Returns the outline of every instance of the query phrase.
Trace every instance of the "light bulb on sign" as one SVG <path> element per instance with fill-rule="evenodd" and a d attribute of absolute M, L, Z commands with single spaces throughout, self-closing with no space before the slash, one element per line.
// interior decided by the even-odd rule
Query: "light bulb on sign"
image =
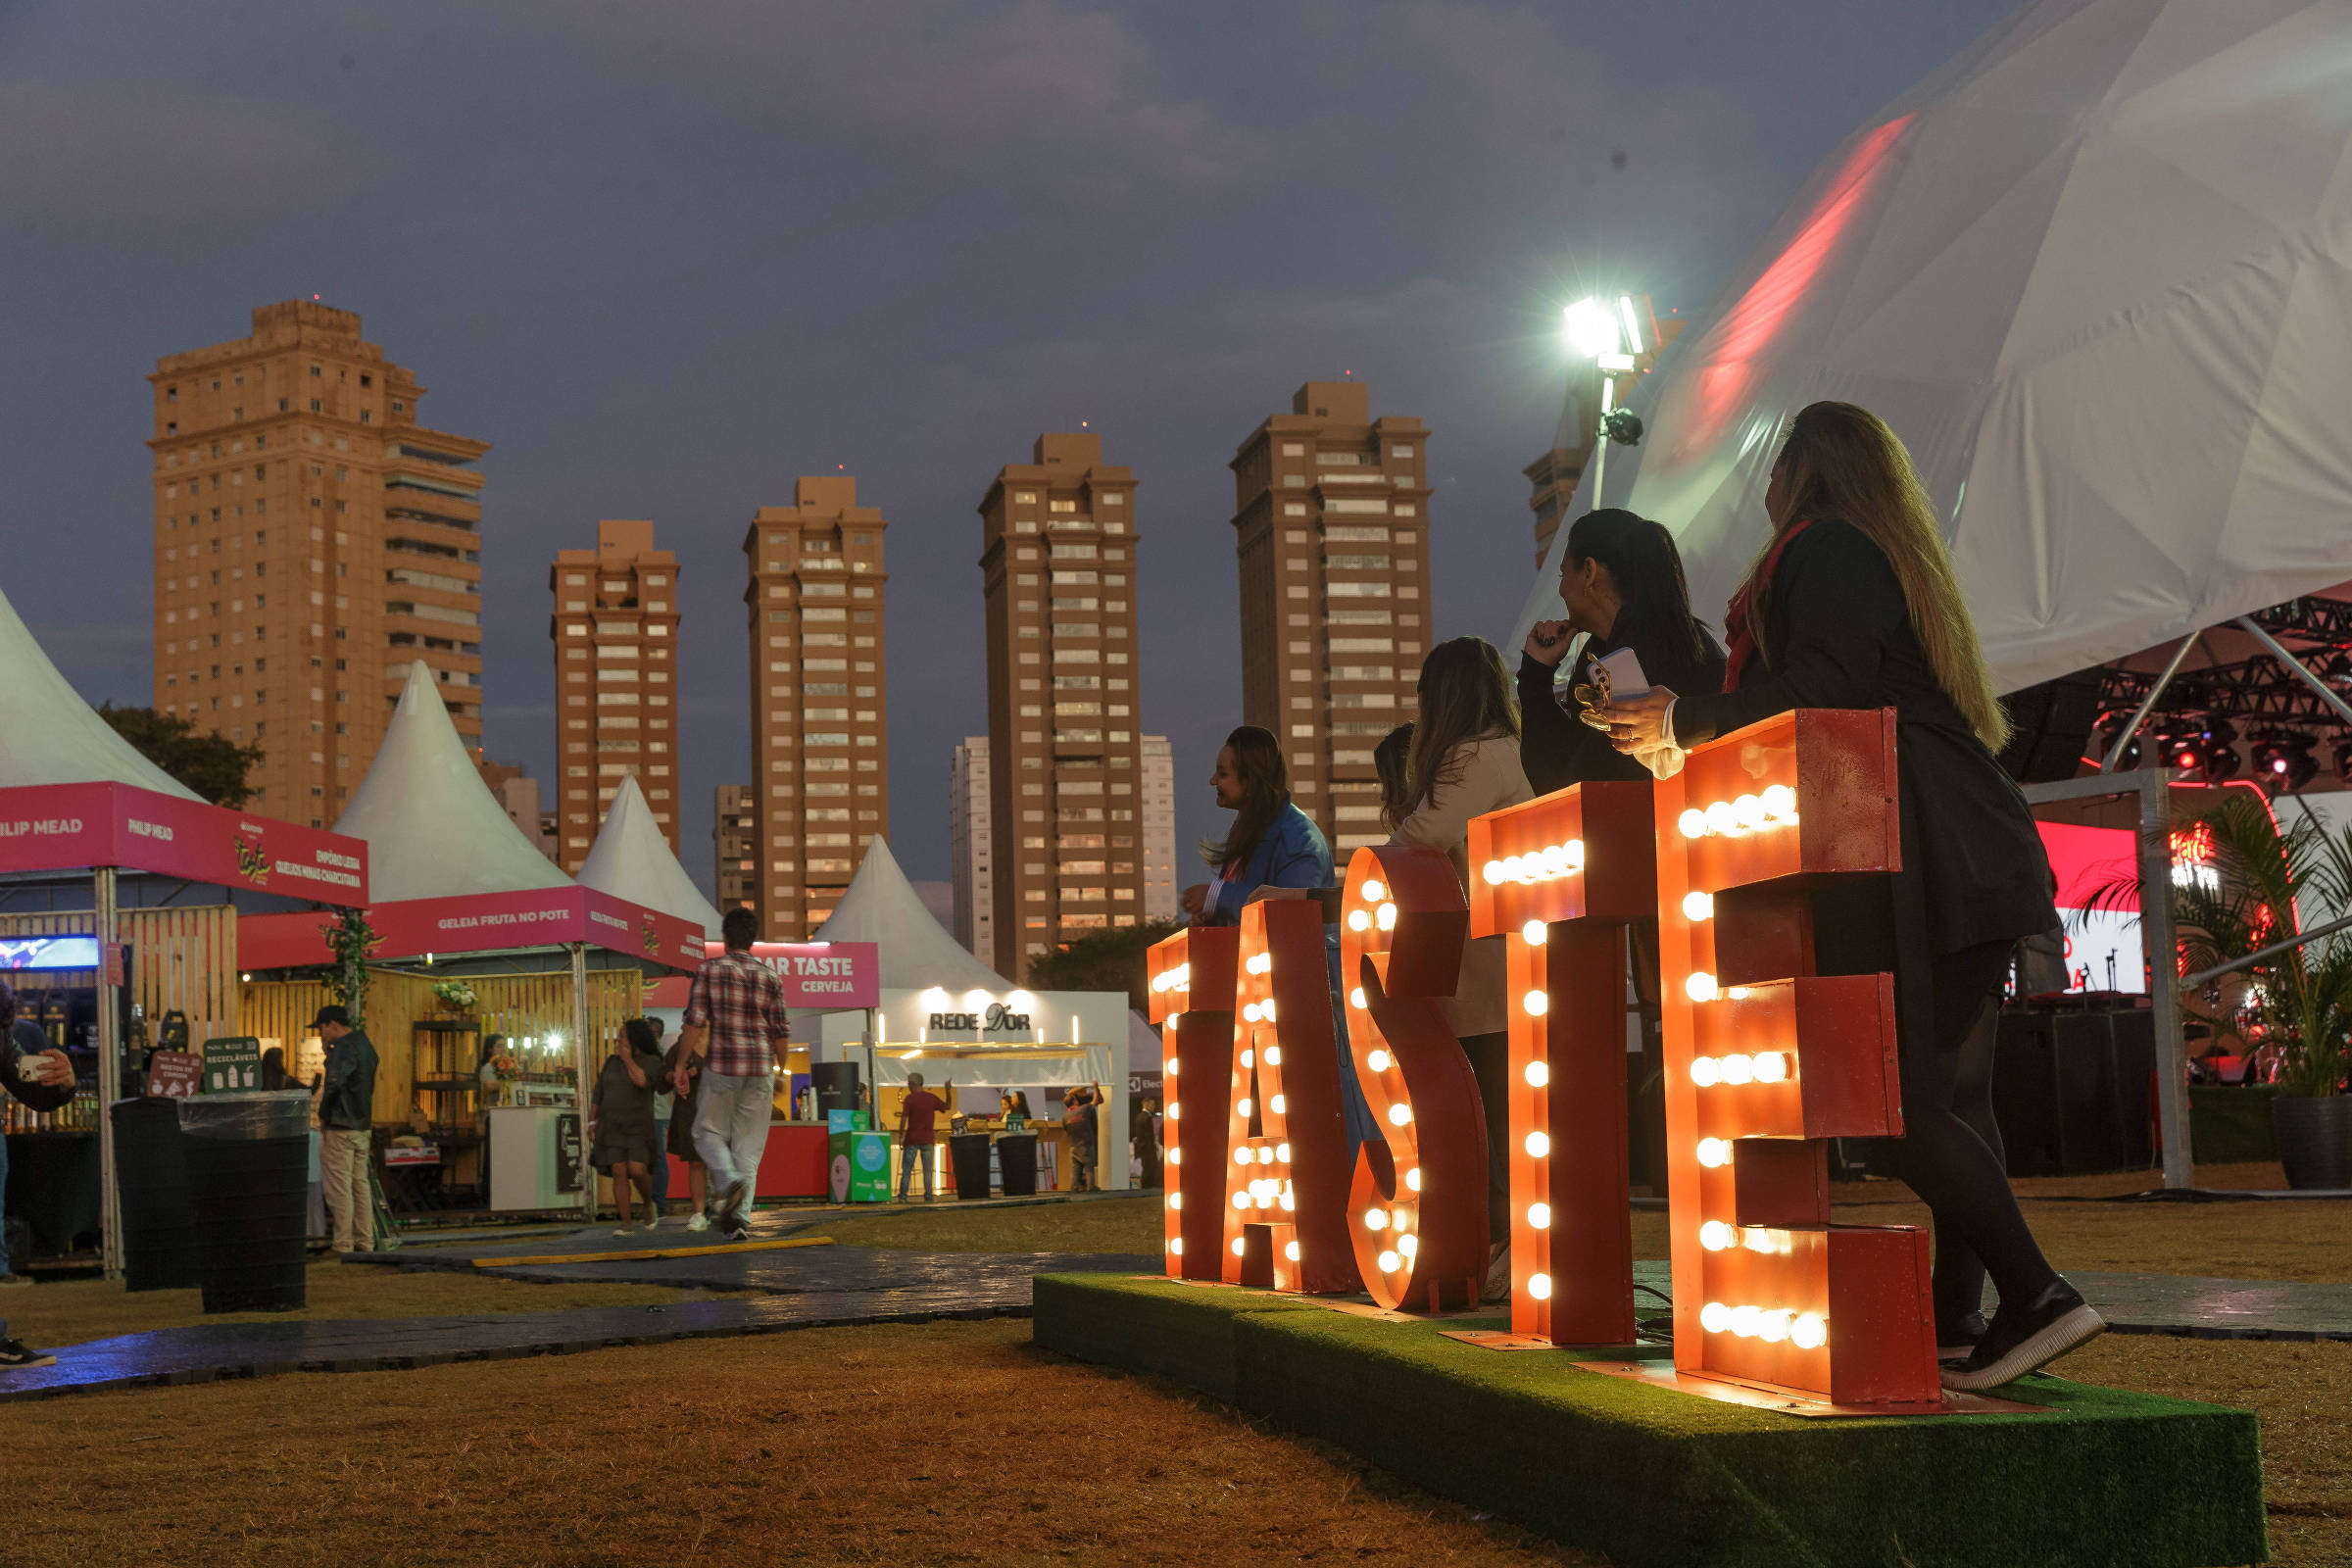
<path fill-rule="evenodd" d="M 1721 801 L 1710 804 L 1705 809 L 1704 818 L 1707 830 L 1712 833 L 1726 835 L 1736 834 L 1740 828 L 1738 813 L 1731 803 Z"/>
<path fill-rule="evenodd" d="M 1366 994 L 1360 986 L 1351 989 L 1348 996 L 1349 1005 L 1360 1010 L 1367 1006 Z"/>
<path fill-rule="evenodd" d="M 1291 1147 L 1287 1142 L 1277 1145 L 1276 1153 L 1278 1162 L 1288 1163 L 1291 1158 Z"/>
<path fill-rule="evenodd" d="M 1734 811 L 1740 825 L 1751 830 L 1764 826 L 1767 812 L 1759 796 L 1750 794 L 1740 796 L 1734 804 Z"/>
<path fill-rule="evenodd" d="M 1300 1248 L 1298 1241 L 1294 1240 L 1286 1244 L 1285 1250 L 1285 1257 L 1292 1262 L 1299 1261 L 1300 1254 Z"/>
<path fill-rule="evenodd" d="M 1530 1205 L 1527 1211 L 1528 1221 L 1532 1228 L 1540 1230 L 1548 1229 L 1551 1222 L 1551 1213 L 1548 1203 L 1538 1202 Z"/>
<path fill-rule="evenodd" d="M 1238 1209 L 1249 1207 L 1251 1201 L 1251 1195 L 1244 1191 L 1237 1191 L 1233 1198 L 1233 1205 Z"/>
<path fill-rule="evenodd" d="M 1368 880 L 1362 885 L 1361 896 L 1367 904 L 1378 904 L 1384 899 L 1387 890 L 1379 880 Z"/>
<path fill-rule="evenodd" d="M 1720 1137 L 1710 1137 L 1699 1140 L 1695 1153 L 1700 1165 L 1710 1168 L 1719 1168 L 1729 1163 L 1732 1156 L 1731 1144 Z"/>
<path fill-rule="evenodd" d="M 1181 1255 L 1183 1249 L 1183 1245 L 1181 1237 L 1168 1240 L 1167 1249 L 1171 1255 Z"/>
<path fill-rule="evenodd" d="M 1236 1150 L 1234 1158 L 1238 1164 L 1246 1165 L 1251 1162 L 1253 1156 L 1250 1150 L 1245 1146 Z"/>
<path fill-rule="evenodd" d="M 1720 1064 L 1721 1081 L 1728 1085 L 1740 1085 L 1751 1082 L 1753 1074 L 1752 1060 L 1744 1054 L 1732 1054 L 1723 1057 Z"/>
<path fill-rule="evenodd" d="M 1259 1004 L 1255 1003 L 1249 1003 L 1244 1004 L 1243 1013 L 1244 1019 L 1249 1022 L 1254 1023 L 1258 1021 L 1261 1015 L 1261 1009 Z"/>
<path fill-rule="evenodd" d="M 1281 1048 L 1277 1045 L 1269 1045 L 1265 1050 L 1264 1058 L 1268 1066 L 1280 1066 L 1282 1058 Z M 1267 1016 L 1268 1021 L 1272 1021 L 1270 1010 Z"/>
<path fill-rule="evenodd" d="M 1715 1058 L 1700 1056 L 1693 1059 L 1690 1067 L 1690 1076 L 1693 1085 L 1702 1088 L 1711 1087 L 1719 1081 L 1719 1073 Z"/>
<path fill-rule="evenodd" d="M 1245 1241 L 1237 1238 L 1232 1244 L 1231 1249 L 1233 1255 L 1240 1257 L 1245 1254 Z"/>
<path fill-rule="evenodd" d="M 1380 1048 L 1376 1048 L 1367 1054 L 1367 1065 L 1375 1072 L 1386 1072 L 1393 1061 L 1389 1052 Z"/>
<path fill-rule="evenodd" d="M 1731 1308 L 1719 1301 L 1708 1301 L 1702 1306 L 1700 1317 L 1702 1329 L 1709 1333 L 1720 1333 L 1729 1328 L 1731 1320 Z"/>
<path fill-rule="evenodd" d="M 1528 1063 L 1522 1075 L 1529 1086 L 1540 1089 L 1547 1086 L 1549 1079 L 1548 1065 L 1544 1061 L 1536 1060 Z"/>
<path fill-rule="evenodd" d="M 1173 1192 L 1168 1195 L 1167 1207 L 1172 1210 L 1180 1210 L 1182 1206 L 1182 1196 L 1180 1192 Z"/>
<path fill-rule="evenodd" d="M 1412 1118 L 1409 1105 L 1399 1102 L 1391 1106 L 1388 1113 L 1388 1118 L 1393 1125 L 1400 1128 L 1408 1124 Z"/>
<path fill-rule="evenodd" d="M 1531 1275 L 1526 1288 L 1533 1298 L 1540 1300 L 1547 1299 L 1552 1293 L 1552 1282 L 1548 1274 L 1539 1272 Z"/>
<path fill-rule="evenodd" d="M 1275 1152 L 1271 1147 L 1260 1147 L 1255 1153 L 1258 1163 L 1269 1164 L 1274 1163 Z"/>
<path fill-rule="evenodd" d="M 1779 1083 L 1787 1077 L 1787 1058 L 1780 1053 L 1760 1053 L 1753 1057 L 1753 1074 L 1756 1081 L 1762 1083 Z"/>
<path fill-rule="evenodd" d="M 1166 1160 L 1171 1164 L 1180 1164 L 1182 1160 L 1182 1153 L 1179 1148 L 1172 1146 L 1166 1150 Z"/>
<path fill-rule="evenodd" d="M 1778 1344 L 1788 1336 L 1788 1314 L 1785 1311 L 1775 1311 L 1761 1314 L 1757 1326 L 1757 1336 L 1767 1343 Z"/>
<path fill-rule="evenodd" d="M 1748 1250 L 1762 1254 L 1772 1254 L 1779 1250 L 1772 1232 L 1762 1227 L 1751 1227 L 1744 1230 L 1741 1243 Z"/>
<path fill-rule="evenodd" d="M 1694 923 L 1707 921 L 1713 918 L 1713 898 L 1703 891 L 1693 891 L 1686 895 L 1682 906 L 1686 918 Z"/>
<path fill-rule="evenodd" d="M 1760 803 L 1765 812 L 1769 817 L 1780 820 L 1792 820 L 1796 812 L 1796 798 L 1792 789 L 1786 785 L 1776 784 L 1761 792 Z"/>
<path fill-rule="evenodd" d="M 1734 1228 L 1722 1220 L 1708 1220 L 1699 1227 L 1699 1241 L 1703 1249 L 1710 1251 L 1726 1251 L 1734 1243 Z"/>
<path fill-rule="evenodd" d="M 1245 1049 L 1240 1057 L 1241 1066 L 1245 1069 L 1249 1069 L 1254 1067 L 1254 1050 Z"/>
<path fill-rule="evenodd" d="M 1678 829 L 1685 838 L 1694 840 L 1705 836 L 1708 826 L 1707 817 L 1703 811 L 1694 808 L 1685 809 L 1678 819 Z"/>
<path fill-rule="evenodd" d="M 1401 1236 L 1396 1244 L 1398 1252 L 1407 1259 L 1414 1257 L 1417 1253 L 1418 1243 L 1416 1237 L 1409 1235 Z"/>
<path fill-rule="evenodd" d="M 1421 1191 L 1421 1173 L 1419 1167 L 1413 1167 L 1406 1171 L 1404 1178 L 1405 1185 L 1408 1191 L 1417 1192 Z"/>
<path fill-rule="evenodd" d="M 1396 906 L 1392 903 L 1383 903 L 1378 908 L 1376 922 L 1380 930 L 1387 931 L 1394 929 L 1397 918 Z"/>
<path fill-rule="evenodd" d="M 1729 1326 L 1731 1332 L 1738 1338 L 1751 1338 L 1756 1335 L 1761 1314 L 1758 1308 L 1751 1304 L 1742 1303 L 1735 1306 L 1732 1311 Z"/>
<path fill-rule="evenodd" d="M 1530 947 L 1542 947 L 1547 939 L 1547 927 L 1544 921 L 1530 918 L 1523 926 L 1521 932 L 1523 941 Z"/>
<path fill-rule="evenodd" d="M 1242 1118 L 1247 1119 L 1252 1115 L 1255 1104 L 1251 1099 L 1245 1097 L 1238 1102 L 1237 1109 Z"/>
<path fill-rule="evenodd" d="M 1531 990 L 1523 996 L 1522 1004 L 1524 1009 L 1529 1016 L 1542 1017 L 1546 1013 L 1548 1005 L 1547 994 L 1540 990 Z"/>
<path fill-rule="evenodd" d="M 1498 886 L 1506 878 L 1503 863 L 1499 860 L 1489 860 L 1483 865 L 1481 875 L 1488 886 Z"/>
<path fill-rule="evenodd" d="M 1792 1344 L 1803 1349 L 1816 1349 L 1826 1343 L 1826 1321 L 1817 1314 L 1805 1313 L 1797 1316 L 1789 1327 L 1789 1337 Z"/>
<path fill-rule="evenodd" d="M 1296 1196 L 1291 1184 L 1286 1182 L 1283 1186 L 1279 1199 L 1280 1206 L 1287 1211 L 1292 1211 L 1296 1209 Z"/>
<path fill-rule="evenodd" d="M 1525 1152 L 1532 1157 L 1539 1158 L 1547 1157 L 1550 1147 L 1550 1141 L 1546 1132 L 1535 1131 L 1528 1134 L 1524 1143 Z"/>
<path fill-rule="evenodd" d="M 1275 1004 L 1269 999 L 1259 1004 L 1258 1011 L 1259 1021 L 1270 1024 L 1276 1021 Z"/>
<path fill-rule="evenodd" d="M 1376 1260 L 1378 1268 L 1384 1274 L 1396 1272 L 1400 1264 L 1399 1254 L 1394 1250 L 1382 1250 Z"/>
<path fill-rule="evenodd" d="M 1361 908 L 1348 910 L 1347 921 L 1349 929 L 1360 933 L 1368 928 L 1370 921 L 1367 911 Z"/>
<path fill-rule="evenodd" d="M 1171 1054 L 1164 1063 L 1164 1071 L 1167 1076 L 1172 1077 L 1177 1075 L 1179 1066 L 1179 1059 Z"/>
<path fill-rule="evenodd" d="M 1687 977 L 1685 987 L 1687 994 L 1693 1003 L 1705 1003 L 1714 1000 L 1718 993 L 1717 981 L 1712 974 L 1701 971 L 1695 971 Z"/>
<path fill-rule="evenodd" d="M 1276 1094 L 1269 1097 L 1269 1107 L 1274 1114 L 1279 1115 L 1285 1113 L 1286 1103 L 1286 1097 L 1280 1094 Z"/>

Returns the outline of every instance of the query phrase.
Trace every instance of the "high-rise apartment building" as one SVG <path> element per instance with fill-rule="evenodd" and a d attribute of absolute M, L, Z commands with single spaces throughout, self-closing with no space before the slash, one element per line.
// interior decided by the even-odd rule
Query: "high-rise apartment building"
<path fill-rule="evenodd" d="M 519 764 L 490 760 L 479 747 L 471 752 L 478 773 L 517 829 L 553 862 L 559 854 L 555 813 L 544 808 L 540 782 Z"/>
<path fill-rule="evenodd" d="M 548 578 L 555 605 L 550 626 L 557 668 L 559 865 L 574 875 L 584 863 L 622 777 L 634 774 L 674 855 L 677 849 L 676 695 L 677 563 L 673 553 L 656 549 L 651 521 L 606 519 L 597 523 L 597 549 L 558 551 Z"/>
<path fill-rule="evenodd" d="M 1596 362 L 1584 362 L 1572 372 L 1551 447 L 1523 470 L 1533 488 L 1530 504 L 1535 514 L 1536 560 L 1543 564 L 1594 448 L 1601 402 L 1601 374 Z M 1655 318 L 1648 295 L 1634 295 L 1637 321 L 1645 328 L 1644 351 L 1635 356 L 1635 369 L 1617 373 L 1613 397 L 1620 406 L 1632 389 L 1654 366 L 1658 353 L 1678 335 L 1683 323 L 1679 317 Z"/>
<path fill-rule="evenodd" d="M 478 743 L 481 727 L 479 461 L 490 444 L 422 427 L 416 412 L 424 388 L 362 335 L 360 316 L 312 302 L 286 301 L 254 310 L 251 336 L 162 358 L 152 375 L 155 590 L 153 706 L 205 731 L 263 748 L 253 808 L 282 819 L 331 825 L 368 766 L 412 662 L 430 668 L 461 735 Z"/>
<path fill-rule="evenodd" d="M 743 544 L 750 569 L 751 678 L 760 876 L 757 906 L 768 940 L 796 940 L 811 932 L 830 914 L 872 838 L 889 832 L 887 714 L 883 681 L 886 616 L 885 521 L 878 510 L 858 506 L 854 476 L 799 477 L 793 506 L 759 509 Z"/>
<path fill-rule="evenodd" d="M 1322 828 L 1337 855 L 1382 839 L 1373 748 L 1392 727 L 1409 716 L 1413 687 L 1428 645 L 1427 433 L 1418 418 L 1369 416 L 1368 389 L 1360 382 L 1308 382 L 1296 393 L 1292 414 L 1271 416 L 1243 442 L 1234 460 L 1246 721 L 1271 730 L 1283 743 L 1296 804 Z"/>
<path fill-rule="evenodd" d="M 1145 734 L 1142 739 L 1142 793 L 1144 866 L 1144 915 L 1147 920 L 1172 919 L 1180 912 L 1176 867 L 1175 805 L 1172 746 L 1166 736 Z"/>
<path fill-rule="evenodd" d="M 957 941 L 983 962 L 996 966 L 995 918 L 992 869 L 993 844 L 988 736 L 968 736 L 955 748 L 950 783 L 954 933 Z"/>
<path fill-rule="evenodd" d="M 759 838 L 758 798 L 753 786 L 730 784 L 715 788 L 713 840 L 714 844 L 716 903 L 722 912 L 737 907 L 758 907 L 759 881 L 758 858 Z"/>
<path fill-rule="evenodd" d="M 1032 464 L 1003 467 L 981 502 L 987 623 L 996 968 L 1012 979 L 1024 979 L 1031 959 L 1093 931 L 1138 923 L 1143 906 L 1136 651 L 1134 480 L 1128 467 L 1103 466 L 1099 435 L 1047 432 L 1036 440 Z"/>

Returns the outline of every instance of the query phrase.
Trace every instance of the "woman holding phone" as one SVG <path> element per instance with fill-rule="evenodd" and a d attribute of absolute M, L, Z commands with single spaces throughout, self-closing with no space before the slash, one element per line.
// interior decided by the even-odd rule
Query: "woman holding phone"
<path fill-rule="evenodd" d="M 2012 1382 L 2101 1333 L 2103 1320 L 2048 1263 L 2026 1223 L 1996 1153 L 1954 1108 L 1967 1040 L 2001 995 L 2014 943 L 2056 925 L 2046 854 L 2022 795 L 1993 759 L 2009 732 L 1929 502 L 1903 445 L 1879 417 L 1847 403 L 1815 403 L 1797 414 L 1772 471 L 1765 503 L 1775 533 L 1733 600 L 1725 622 L 1730 645 L 1725 690 L 1681 693 L 1666 686 L 1611 704 L 1604 717 L 1621 752 L 1665 742 L 1690 747 L 1795 708 L 1895 709 L 1904 828 L 1904 870 L 1888 878 L 1854 878 L 1813 895 L 1816 964 L 1822 974 L 1893 970 L 1895 920 L 1918 910 L 1929 973 L 1898 973 L 1904 1136 L 1892 1144 L 1900 1173 L 1932 1209 L 1936 1239 L 1938 1345 L 1947 1355 L 1945 1386 L 1974 1391 Z M 1972 1348 L 1963 1314 L 1975 1307 L 1948 1286 L 1979 1258 L 1997 1284 L 2000 1308 Z"/>

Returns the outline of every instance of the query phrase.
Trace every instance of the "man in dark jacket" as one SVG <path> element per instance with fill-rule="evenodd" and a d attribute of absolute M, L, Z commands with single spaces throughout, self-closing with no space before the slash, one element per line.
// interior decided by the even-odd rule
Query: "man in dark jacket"
<path fill-rule="evenodd" d="M 372 1189 L 370 1181 L 372 1096 L 378 1055 L 366 1035 L 352 1026 L 348 1010 L 339 1004 L 320 1007 L 313 1026 L 328 1049 L 323 1073 L 318 1085 L 323 1196 L 333 1221 L 333 1250 L 339 1253 L 372 1250 Z"/>
<path fill-rule="evenodd" d="M 17 1002 L 12 988 L 0 980 L 0 1088 L 36 1111 L 54 1110 L 70 1102 L 74 1091 L 75 1073 L 65 1053 L 54 1048 L 36 1023 L 17 1017 Z M 54 1364 L 54 1357 L 28 1348 L 7 1335 L 6 1319 L 0 1319 L 0 1370 Z M 28 1287 L 29 1278 L 11 1272 L 5 1242 L 5 1213 L 0 1211 L 0 1287 Z M 7 1183 L 6 1139 L 0 1139 L 0 1197 L 5 1195 Z"/>

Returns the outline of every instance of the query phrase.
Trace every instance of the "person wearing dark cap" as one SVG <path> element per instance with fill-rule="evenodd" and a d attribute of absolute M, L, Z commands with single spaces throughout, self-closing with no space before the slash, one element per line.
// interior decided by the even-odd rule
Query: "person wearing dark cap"
<path fill-rule="evenodd" d="M 339 1253 L 373 1250 L 372 1200 L 370 1174 L 373 1089 L 377 1063 L 376 1051 L 366 1035 L 354 1026 L 345 1006 L 329 1004 L 318 1009 L 312 1026 L 328 1049 L 322 1074 L 314 1084 L 321 1129 L 320 1151 L 323 1196 L 333 1221 L 333 1250 Z"/>

